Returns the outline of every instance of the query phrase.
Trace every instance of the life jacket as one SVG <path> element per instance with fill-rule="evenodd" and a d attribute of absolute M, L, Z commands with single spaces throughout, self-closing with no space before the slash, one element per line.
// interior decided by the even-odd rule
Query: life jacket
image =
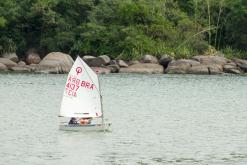
<path fill-rule="evenodd" d="M 90 120 L 88 119 L 82 119 L 78 122 L 82 125 L 85 125 L 90 124 Z"/>

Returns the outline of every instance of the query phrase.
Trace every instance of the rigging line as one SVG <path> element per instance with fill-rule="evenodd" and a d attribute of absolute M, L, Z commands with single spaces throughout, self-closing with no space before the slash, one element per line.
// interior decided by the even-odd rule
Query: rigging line
<path fill-rule="evenodd" d="M 82 59 L 78 56 L 77 58 L 79 57 L 79 59 L 85 71 L 85 70 L 89 78 L 90 78 L 90 80 L 93 82 L 98 93 L 100 95 L 100 97 L 102 97 L 100 90 L 97 87 L 91 77 L 84 65 L 83 65 L 83 62 L 81 61 Z M 91 69 L 90 67 L 89 69 Z M 99 78 L 98 81 L 99 81 Z M 93 72 L 95 72 L 93 71 Z M 98 83 L 100 83 L 98 82 Z M 95 73 L 96 74 L 96 73 Z M 96 75 L 97 76 L 97 75 Z"/>

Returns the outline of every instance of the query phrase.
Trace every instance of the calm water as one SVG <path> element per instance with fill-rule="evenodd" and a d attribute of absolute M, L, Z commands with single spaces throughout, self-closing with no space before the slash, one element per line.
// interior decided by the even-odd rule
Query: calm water
<path fill-rule="evenodd" d="M 101 81 L 105 115 L 112 123 L 113 132 L 107 133 L 97 132 L 93 133 L 65 132 L 58 130 L 58 121 L 57 116 L 59 111 L 66 75 L 0 74 L 0 165 L 19 165 L 105 165 L 160 164 L 191 165 L 195 164 L 232 165 L 247 164 L 247 76 L 209 76 L 177 75 L 138 75 L 115 74 L 99 76 Z"/>

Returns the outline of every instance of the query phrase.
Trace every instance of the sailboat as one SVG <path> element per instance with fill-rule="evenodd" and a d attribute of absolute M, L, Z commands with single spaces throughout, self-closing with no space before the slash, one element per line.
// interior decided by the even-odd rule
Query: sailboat
<path fill-rule="evenodd" d="M 73 65 L 68 75 L 61 104 L 60 113 L 59 117 L 68 118 L 74 118 L 78 119 L 83 118 L 89 118 L 94 120 L 98 120 L 98 122 L 94 122 L 89 124 L 70 124 L 67 122 L 60 122 L 59 127 L 60 130 L 77 131 L 105 131 L 109 130 L 111 123 L 105 122 L 103 111 L 102 98 L 100 87 L 100 83 L 97 74 L 78 56 Z"/>

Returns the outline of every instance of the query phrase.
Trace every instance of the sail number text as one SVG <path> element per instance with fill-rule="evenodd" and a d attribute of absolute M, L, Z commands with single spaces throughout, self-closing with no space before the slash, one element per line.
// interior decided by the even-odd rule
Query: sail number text
<path fill-rule="evenodd" d="M 92 83 L 75 78 L 77 77 L 70 76 L 69 77 L 66 84 L 66 95 L 70 96 L 77 97 L 77 93 L 79 88 L 82 87 L 90 90 L 94 90 L 95 89 L 95 85 Z"/>

